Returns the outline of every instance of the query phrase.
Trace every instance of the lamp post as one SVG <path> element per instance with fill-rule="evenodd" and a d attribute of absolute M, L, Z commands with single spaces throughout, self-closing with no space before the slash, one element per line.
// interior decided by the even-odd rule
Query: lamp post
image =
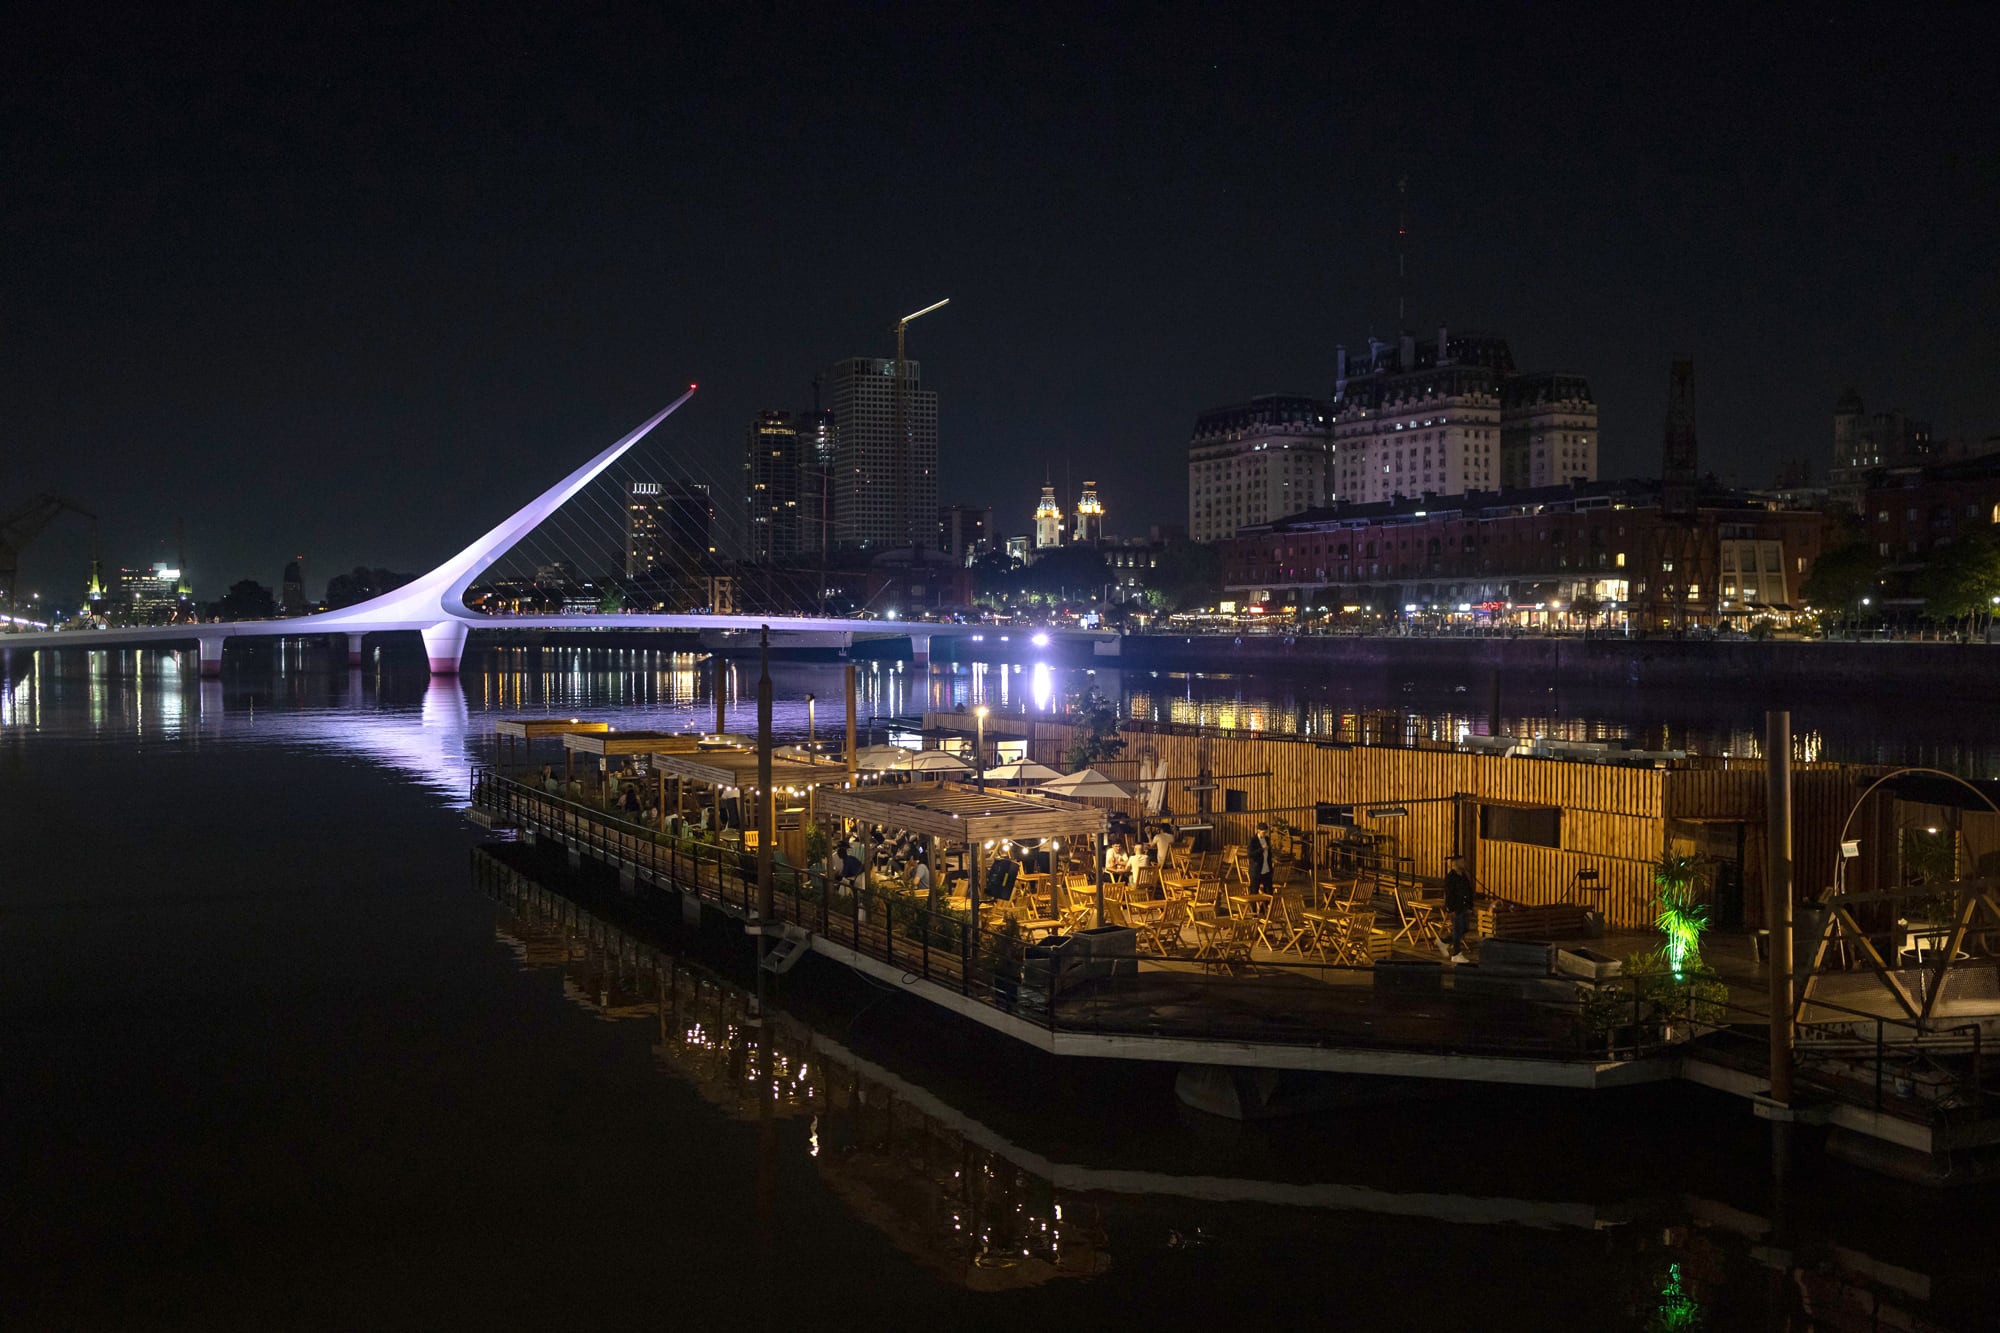
<path fill-rule="evenodd" d="M 974 712 L 976 727 L 975 762 L 976 766 L 976 788 L 982 795 L 985 791 L 983 726 L 989 710 L 984 704 L 975 707 Z"/>

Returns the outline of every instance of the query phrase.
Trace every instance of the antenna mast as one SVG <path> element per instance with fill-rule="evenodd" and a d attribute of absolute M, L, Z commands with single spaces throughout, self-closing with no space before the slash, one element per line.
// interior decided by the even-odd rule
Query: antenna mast
<path fill-rule="evenodd" d="M 1408 327 L 1406 315 L 1407 275 L 1407 173 L 1399 175 L 1397 184 L 1398 210 L 1396 241 L 1397 275 L 1397 317 L 1396 332 L 1398 336 Z"/>

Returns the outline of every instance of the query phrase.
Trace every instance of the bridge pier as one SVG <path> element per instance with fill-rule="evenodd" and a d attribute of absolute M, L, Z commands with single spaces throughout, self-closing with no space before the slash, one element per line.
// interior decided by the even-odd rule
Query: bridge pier
<path fill-rule="evenodd" d="M 454 675 L 458 673 L 468 630 L 467 625 L 455 620 L 446 620 L 421 631 L 429 660 L 430 671 L 434 675 Z"/>
<path fill-rule="evenodd" d="M 931 635 L 911 634 L 910 639 L 912 664 L 919 666 L 925 666 L 929 664 Z"/>
<path fill-rule="evenodd" d="M 346 634 L 347 662 L 350 669 L 356 669 L 362 667 L 364 663 L 364 634 Z"/>
<path fill-rule="evenodd" d="M 199 677 L 206 679 L 219 678 L 221 673 L 224 639 L 217 636 L 198 637 L 199 667 Z"/>

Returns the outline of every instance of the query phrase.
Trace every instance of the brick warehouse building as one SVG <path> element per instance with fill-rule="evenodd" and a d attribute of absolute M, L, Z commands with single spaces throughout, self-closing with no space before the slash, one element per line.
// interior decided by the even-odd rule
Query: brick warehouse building
<path fill-rule="evenodd" d="M 1671 628 L 1794 611 L 1800 605 L 1799 588 L 1826 540 L 1826 516 L 1816 512 L 1773 509 L 1768 503 L 1710 485 L 1703 486 L 1692 518 L 1676 522 L 1661 514 L 1659 482 L 1584 482 L 1497 494 L 1482 492 L 1316 509 L 1250 529 L 1222 545 L 1225 586 L 1246 602 L 1271 606 L 1327 605 L 1330 609 L 1422 614 L 1487 623 L 1550 624 L 1566 618 L 1578 597 L 1592 597 L 1605 624 Z M 1684 601 L 1670 600 L 1676 587 L 1685 589 Z"/>
<path fill-rule="evenodd" d="M 2000 453 L 1927 467 L 1894 469 L 1876 473 L 1866 491 L 1861 514 L 1865 539 L 1881 557 L 1891 560 L 1921 558 L 1950 541 L 1973 535 L 2000 535 L 2000 458 Z"/>

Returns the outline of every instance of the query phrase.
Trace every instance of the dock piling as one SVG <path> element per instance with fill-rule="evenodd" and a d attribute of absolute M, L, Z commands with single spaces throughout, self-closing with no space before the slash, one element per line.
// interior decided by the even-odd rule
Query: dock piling
<path fill-rule="evenodd" d="M 1793 873 L 1791 762 L 1791 724 L 1788 710 L 1767 711 L 1765 740 L 1767 847 L 1766 883 L 1767 923 L 1769 933 L 1768 968 L 1770 1099 L 1789 1109 L 1794 1097 L 1793 1060 Z M 1773 1121 L 1773 1171 L 1782 1179 L 1789 1145 L 1788 1125 Z"/>

